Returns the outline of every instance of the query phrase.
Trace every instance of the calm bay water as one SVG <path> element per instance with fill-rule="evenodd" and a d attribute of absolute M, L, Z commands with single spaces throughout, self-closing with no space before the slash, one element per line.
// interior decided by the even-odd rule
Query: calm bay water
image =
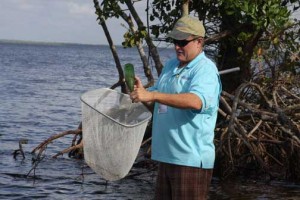
<path fill-rule="evenodd" d="M 31 152 L 40 142 L 54 134 L 67 130 L 76 129 L 81 120 L 81 114 L 80 95 L 89 90 L 105 87 L 109 87 L 118 80 L 118 76 L 114 61 L 108 46 L 71 45 L 20 44 L 0 43 L 0 187 L 0 199 L 131 199 L 152 199 L 155 181 L 155 172 L 150 172 L 143 175 L 108 183 L 86 166 L 83 160 L 70 159 L 67 155 L 62 156 L 57 159 L 51 159 L 51 156 L 70 145 L 72 136 L 62 138 L 47 146 L 45 159 L 40 163 L 35 172 L 36 178 L 26 176 L 32 167 Z M 240 200 L 285 199 L 295 200 L 300 199 L 300 186 L 291 183 L 275 182 L 267 184 L 258 182 L 228 181 L 224 182 L 214 179 L 211 187 L 210 198 L 223 200 L 228 199 Z M 120 47 L 118 51 L 122 65 L 128 62 L 135 64 L 137 73 L 145 80 L 138 54 L 134 49 L 124 49 Z M 13 151 L 19 148 L 18 143 L 20 139 L 27 139 L 29 143 L 23 145 L 26 158 L 22 159 L 19 155 L 15 160 L 12 155 Z M 172 56 L 172 49 L 161 50 L 162 61 Z"/>

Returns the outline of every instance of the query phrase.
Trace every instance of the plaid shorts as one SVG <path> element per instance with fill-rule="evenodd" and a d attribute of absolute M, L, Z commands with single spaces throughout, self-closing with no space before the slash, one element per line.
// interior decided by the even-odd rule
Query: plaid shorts
<path fill-rule="evenodd" d="M 175 165 L 171 164 L 164 163 L 160 163 L 158 169 L 158 174 L 157 178 L 155 196 L 155 200 L 206 200 L 210 185 L 212 177 L 213 169 L 204 169 L 192 167 Z"/>

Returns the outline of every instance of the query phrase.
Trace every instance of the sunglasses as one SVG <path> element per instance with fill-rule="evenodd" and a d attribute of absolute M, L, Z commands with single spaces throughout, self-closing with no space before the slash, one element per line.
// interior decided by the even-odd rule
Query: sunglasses
<path fill-rule="evenodd" d="M 196 37 L 198 38 L 195 38 L 191 40 L 177 40 L 173 39 L 173 43 L 176 47 L 176 45 L 180 47 L 184 47 L 185 46 L 192 41 L 194 41 L 200 38 L 201 37 Z"/>

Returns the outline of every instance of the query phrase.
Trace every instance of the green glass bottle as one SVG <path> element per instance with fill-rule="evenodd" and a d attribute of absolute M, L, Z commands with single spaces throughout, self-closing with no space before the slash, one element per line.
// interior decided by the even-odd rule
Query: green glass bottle
<path fill-rule="evenodd" d="M 135 75 L 134 68 L 133 64 L 129 63 L 127 63 L 126 65 L 125 63 L 124 70 L 125 81 L 131 93 L 133 91 L 134 87 L 135 79 Z"/>

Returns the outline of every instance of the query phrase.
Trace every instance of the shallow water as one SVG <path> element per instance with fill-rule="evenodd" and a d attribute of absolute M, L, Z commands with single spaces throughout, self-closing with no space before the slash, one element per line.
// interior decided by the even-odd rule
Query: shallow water
<path fill-rule="evenodd" d="M 35 170 L 35 179 L 32 171 L 27 178 L 27 175 L 32 168 L 32 157 L 30 153 L 40 142 L 54 134 L 67 130 L 75 130 L 81 121 L 81 108 L 80 95 L 89 90 L 97 88 L 108 87 L 115 83 L 117 76 L 114 62 L 110 54 L 109 48 L 105 46 L 69 45 L 0 44 L 0 150 L 0 199 L 144 199 L 152 199 L 155 181 L 155 170 L 145 174 L 112 182 L 107 182 L 97 175 L 81 160 L 71 159 L 66 155 L 60 156 L 57 160 L 50 157 L 61 150 L 70 146 L 72 136 L 61 138 L 48 145 L 44 158 Z M 286 199 L 295 200 L 300 199 L 300 186 L 291 183 L 277 182 L 266 183 L 237 180 L 225 182 L 214 178 L 208 199 L 233 200 L 241 200 Z M 142 69 L 138 68 L 141 64 L 135 50 L 124 49 L 120 48 L 119 53 L 123 64 L 130 62 L 137 66 L 137 73 L 142 75 Z M 14 160 L 12 152 L 18 148 L 18 142 L 22 139 L 27 139 L 28 143 L 23 145 L 26 158 L 19 156 Z M 170 57 L 172 50 L 165 50 L 162 54 L 163 59 Z M 133 168 L 131 173 L 140 173 L 143 169 Z"/>
<path fill-rule="evenodd" d="M 35 172 L 35 177 L 33 177 L 33 173 L 26 177 L 31 167 L 31 161 L 27 159 L 23 161 L 14 161 L 15 165 L 12 169 L 1 171 L 1 185 L 0 195 L 1 199 L 151 199 L 153 182 L 151 176 L 145 178 L 141 177 L 133 179 L 123 179 L 119 181 L 111 182 L 107 182 L 98 176 L 85 165 L 83 161 L 78 161 L 66 158 L 61 158 L 57 159 L 47 159 L 39 165 Z"/>

